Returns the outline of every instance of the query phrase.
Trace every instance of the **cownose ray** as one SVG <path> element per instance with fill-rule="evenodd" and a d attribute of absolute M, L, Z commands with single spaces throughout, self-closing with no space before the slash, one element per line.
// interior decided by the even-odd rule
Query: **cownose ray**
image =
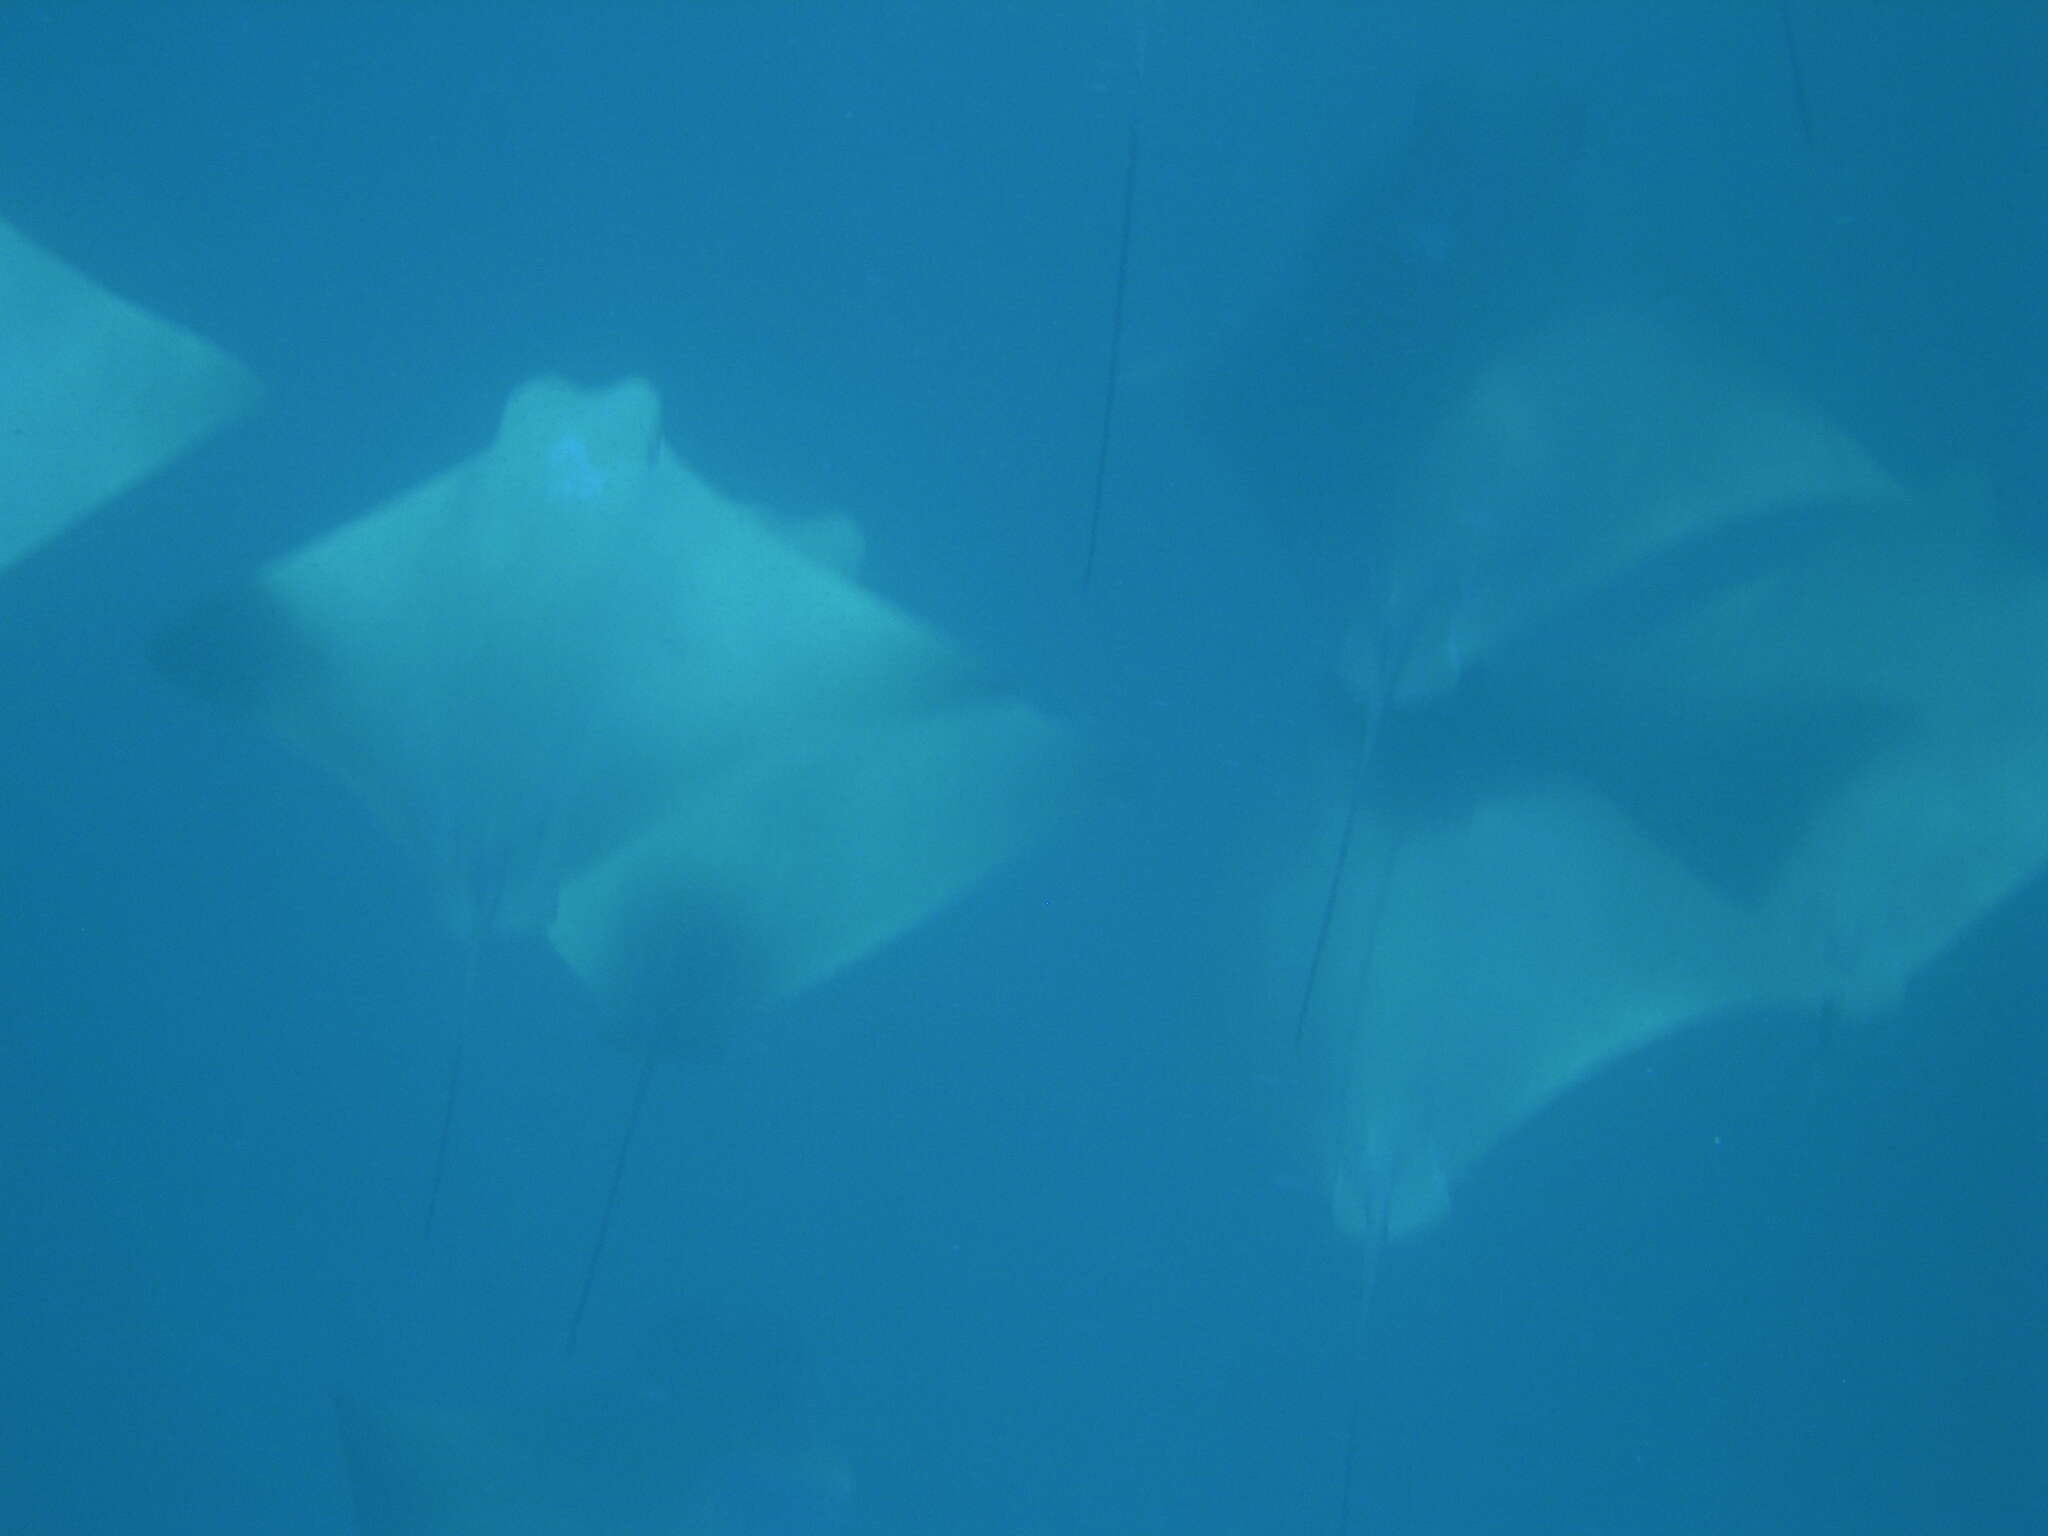
<path fill-rule="evenodd" d="M 1385 780 L 1459 787 L 1472 801 L 1535 781 L 1588 785 L 1688 873 L 1764 929 L 1798 996 L 1854 1020 L 1884 1014 L 1915 977 L 2048 860 L 2048 678 L 2013 659 L 2039 654 L 2048 638 L 2048 579 L 2041 552 L 1998 515 L 1989 488 L 1965 476 L 1909 487 L 1852 438 L 1785 393 L 1757 386 L 1738 366 L 1643 314 L 1603 311 L 1544 334 L 1480 380 L 1471 419 L 1447 435 L 1442 457 L 1455 502 L 1528 515 L 1562 506 L 1563 544 L 1481 532 L 1508 560 L 1467 559 L 1463 598 L 1420 629 L 1397 682 Z"/>
<path fill-rule="evenodd" d="M 1396 1239 L 1429 1226 L 1464 1171 L 1588 1071 L 1688 1023 L 1734 1007 L 1815 1006 L 1852 1021 L 1883 1014 L 1926 967 L 2048 862 L 2048 676 L 2012 661 L 2048 647 L 2048 569 L 1997 521 L 1977 487 L 1909 493 L 1850 439 L 1784 399 L 1744 385 L 1639 319 L 1607 315 L 1538 342 L 1475 391 L 1479 419 L 1514 419 L 1503 477 L 1540 485 L 1557 461 L 1597 462 L 1605 490 L 1582 501 L 1581 554 L 1550 568 L 1581 572 L 1451 613 L 1401 683 L 1364 788 L 1325 982 L 1347 1055 L 1335 1189 L 1344 1226 Z M 1452 432 L 1468 471 L 1490 433 L 1466 421 Z M 1498 391 L 1510 381 L 1526 412 L 1505 411 Z"/>
<path fill-rule="evenodd" d="M 859 543 L 842 520 L 781 521 L 720 495 L 683 465 L 661 439 L 659 400 L 643 381 L 590 390 L 542 377 L 513 393 L 492 446 L 270 566 L 166 632 L 158 660 L 176 680 L 254 721 L 345 783 L 422 860 L 441 916 L 466 949 L 463 1021 L 472 1009 L 477 952 L 492 939 L 544 939 L 602 1002 L 609 1028 L 642 1066 L 577 1317 L 579 1321 L 648 1079 L 660 1058 L 712 1054 L 753 1014 L 790 998 L 916 924 L 1046 831 L 1078 781 L 1080 753 L 1070 733 L 993 684 L 951 641 L 857 583 L 848 569 Z M 429 1207 L 438 1194 L 466 1022 L 459 1024 Z"/>
<path fill-rule="evenodd" d="M 1580 200 L 1577 171 L 1587 127 L 1581 104 L 1548 81 L 1460 79 L 1450 74 L 1425 81 L 1398 144 L 1378 157 L 1305 242 L 1294 271 L 1234 330 L 1199 401 L 1204 430 L 1312 591 L 1345 603 L 1367 594 L 1348 668 L 1355 678 L 1372 671 L 1353 728 L 1350 758 L 1361 765 L 1372 757 L 1392 681 L 1426 612 L 1458 579 L 1455 556 L 1418 504 L 1416 450 L 1450 413 L 1473 373 L 1557 286 L 1576 236 Z M 1295 1048 L 1305 1048 L 1313 982 L 1296 992 Z M 1318 972 L 1328 933 L 1317 933 L 1307 971 Z"/>
<path fill-rule="evenodd" d="M 1432 529 L 1450 577 L 1403 616 L 1398 649 L 1371 644 L 1391 627 L 1375 614 L 1342 671 L 1371 727 L 1370 754 L 1331 771 L 1317 841 L 1322 861 L 1293 894 L 1296 911 L 1322 910 L 1312 1000 L 1335 1219 L 1366 1245 L 1370 1277 L 1384 1248 L 1441 1220 L 1458 1183 L 1495 1148 L 1592 1072 L 1680 1028 L 1743 1008 L 1869 1009 L 1899 963 L 1919 964 L 2048 853 L 2037 815 L 2014 806 L 2017 781 L 1986 787 L 1982 736 L 2048 775 L 2039 688 L 2001 678 L 1996 649 L 2048 618 L 2038 578 L 1988 579 L 2011 564 L 1929 498 L 1910 494 L 1849 436 L 1641 313 L 1611 310 L 1570 315 L 1473 373 L 1462 400 L 1421 451 L 1412 525 Z M 1931 807 L 1963 789 L 1985 846 L 1942 898 L 1919 864 L 1932 861 Z M 1925 888 L 1899 901 L 1898 878 Z"/>
<path fill-rule="evenodd" d="M 6 568 L 249 409 L 259 390 L 247 370 L 211 343 L 107 290 L 0 220 L 0 433 L 0 571 Z"/>
<path fill-rule="evenodd" d="M 2024 763 L 2040 755 L 2024 728 L 2038 690 L 1990 662 L 2033 623 L 2042 589 L 1946 506 L 1909 493 L 1852 440 L 1789 398 L 1761 389 L 1640 313 L 1577 314 L 1482 369 L 1434 444 L 1422 494 L 1460 572 L 1453 599 L 1423 610 L 1395 664 L 1351 661 L 1346 682 L 1379 713 L 1372 762 L 1333 778 L 1321 838 L 1352 827 L 1315 988 L 1338 1080 L 1336 1185 L 1346 1227 L 1397 1239 L 1431 1224 L 1460 1176 L 1517 1126 L 1592 1070 L 1685 1024 L 1736 1007 L 1821 1004 L 1867 1013 L 2048 852 L 2015 792 L 1972 782 L 1966 800 L 1993 823 L 1986 855 L 1939 894 L 1930 875 L 1910 901 L 1873 894 L 1924 833 L 1933 788 L 1960 788 L 1987 735 Z"/>
<path fill-rule="evenodd" d="M 2031 661 L 2048 650 L 2048 563 L 1999 513 L 1989 485 L 1958 475 L 1922 493 L 1873 505 L 1857 536 L 1816 542 L 1792 559 L 1704 602 L 1643 644 L 1611 656 L 1593 683 L 1618 701 L 1683 678 L 1702 713 L 1742 714 L 1763 726 L 1690 752 L 1683 770 L 1651 775 L 1635 753 L 1589 752 L 1616 800 L 1699 873 L 1755 914 L 1796 967 L 1803 992 L 1852 1025 L 1891 1017 L 1915 981 L 2048 864 L 2048 675 Z M 1703 771 L 1721 780 L 1717 795 L 1698 788 Z M 1738 820 L 1760 831 L 1736 837 Z"/>

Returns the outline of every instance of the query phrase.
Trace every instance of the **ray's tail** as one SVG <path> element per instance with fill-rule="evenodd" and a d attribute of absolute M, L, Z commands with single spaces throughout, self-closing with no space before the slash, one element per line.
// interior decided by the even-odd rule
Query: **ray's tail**
<path fill-rule="evenodd" d="M 1359 1449 L 1369 1371 L 1369 1346 L 1372 1315 L 1389 1240 L 1391 1200 L 1381 1200 L 1377 1223 L 1367 1237 L 1360 1283 L 1360 1300 L 1355 1322 L 1353 1376 L 1349 1392 L 1339 1505 L 1335 1536 L 1349 1536 L 1356 1499 Z"/>
<path fill-rule="evenodd" d="M 1130 112 L 1126 130 L 1126 149 L 1106 373 L 1081 584 L 1091 586 L 1096 559 L 1121 373 L 1121 358 L 1133 215 L 1141 150 L 1139 113 L 1146 71 L 1146 19 L 1141 5 L 1132 6 L 1133 41 Z"/>
<path fill-rule="evenodd" d="M 1120 228 L 1104 392 L 1093 481 L 1082 584 L 1091 583 L 1095 567 L 1121 372 L 1121 357 L 1133 211 L 1140 151 L 1140 132 L 1135 114 L 1128 123 Z"/>
<path fill-rule="evenodd" d="M 1378 743 L 1384 707 L 1377 697 L 1364 706 L 1349 765 L 1349 792 L 1329 883 L 1326 888 L 1296 1018 L 1294 1046 L 1298 1057 L 1304 1049 L 1339 904 L 1345 889 L 1367 779 Z M 1369 948 L 1377 932 L 1379 915 L 1390 879 L 1383 870 L 1368 920 L 1367 939 Z"/>
<path fill-rule="evenodd" d="M 626 1124 L 617 1149 L 597 1231 L 588 1256 L 568 1332 L 565 1352 L 573 1352 L 577 1344 L 615 1212 L 630 1149 L 634 1141 L 657 1062 L 656 1053 L 650 1049 L 640 1065 Z"/>
<path fill-rule="evenodd" d="M 1778 11 L 1794 104 L 1804 143 L 1809 150 L 1814 147 L 1814 130 L 1800 46 L 1792 12 L 1791 0 L 1779 0 Z"/>
<path fill-rule="evenodd" d="M 460 995 L 455 1016 L 449 1063 L 444 1089 L 442 1109 L 424 1214 L 424 1236 L 432 1238 L 445 1181 L 453 1124 L 465 1062 L 467 1043 L 475 1010 L 482 941 L 472 937 L 465 945 Z"/>

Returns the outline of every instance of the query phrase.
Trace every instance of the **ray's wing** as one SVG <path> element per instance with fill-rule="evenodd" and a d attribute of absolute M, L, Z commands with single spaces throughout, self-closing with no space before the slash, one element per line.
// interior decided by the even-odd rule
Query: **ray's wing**
<path fill-rule="evenodd" d="M 514 393 L 492 447 L 275 563 L 165 636 L 158 658 L 182 682 L 243 712 L 347 784 L 425 860 L 444 914 L 458 933 L 544 931 L 563 880 L 620 842 L 682 788 L 750 754 L 898 704 L 957 692 L 971 668 L 936 636 L 879 602 L 833 567 L 857 557 L 857 538 L 831 519 L 777 528 L 697 482 L 660 443 L 658 402 L 637 380 L 595 392 L 543 378 Z"/>
<path fill-rule="evenodd" d="M 652 793 L 630 753 L 609 751 L 607 708 L 618 681 L 652 650 L 669 549 L 651 480 L 659 411 L 644 384 L 590 392 L 542 379 L 514 393 L 492 447 L 263 569 L 251 582 L 202 608 L 162 637 L 157 659 L 179 682 L 244 714 L 345 782 L 427 863 L 443 913 L 458 932 L 531 932 L 543 927 L 563 875 L 594 852 Z"/>
<path fill-rule="evenodd" d="M 1925 493 L 1903 486 L 1848 434 L 1641 318 L 1607 314 L 1558 332 L 1483 376 L 1471 411 L 1449 436 L 1485 487 L 1536 486 L 1541 506 L 1573 505 L 1583 523 L 1550 583 L 1494 583 L 1420 648 L 1405 697 L 1461 721 L 1450 737 L 1466 751 L 1581 775 L 1696 875 L 1767 923 L 1807 978 L 1800 991 L 1858 1017 L 1883 1011 L 1915 976 L 2048 859 L 2048 685 L 2025 660 L 2048 642 L 2048 571 L 1999 524 L 1980 487 Z M 1475 484 L 1450 474 L 1451 506 L 1473 503 Z"/>
<path fill-rule="evenodd" d="M 663 644 L 614 701 L 618 739 L 662 769 L 663 793 L 643 821 L 566 885 L 551 937 L 568 964 L 607 1002 L 614 1035 L 637 1053 L 713 1049 L 736 1023 L 813 985 L 929 916 L 1044 834 L 1079 793 L 1083 755 L 1071 733 L 999 689 L 946 637 L 848 578 L 845 568 L 858 547 L 843 519 L 774 522 L 722 497 L 665 454 L 662 475 L 673 491 L 676 588 L 663 596 Z"/>
<path fill-rule="evenodd" d="M 1359 840 L 1361 861 L 1387 862 L 1371 955 L 1354 954 L 1331 1002 L 1347 1014 L 1350 1045 L 1341 1106 L 1337 1200 L 1340 1223 L 1353 1233 L 1404 1237 L 1440 1217 L 1456 1184 L 1484 1155 L 1550 1102 L 1605 1063 L 1694 1021 L 1757 1000 L 1793 994 L 1794 970 L 1769 951 L 1768 931 L 1692 876 L 1598 796 L 1573 785 L 1555 784 L 1490 799 L 1467 817 L 1409 830 L 1397 843 L 1382 831 Z M 1346 882 L 1360 904 L 1377 882 L 1360 874 Z"/>
<path fill-rule="evenodd" d="M 0 570 L 6 567 L 250 408 L 259 392 L 251 374 L 211 343 L 109 292 L 0 221 L 0 461 Z"/>
<path fill-rule="evenodd" d="M 686 1047 L 708 1055 L 758 1008 L 783 1001 L 925 918 L 1039 835 L 1066 799 L 1076 761 L 1064 731 L 997 691 L 949 640 L 857 584 L 858 532 L 844 519 L 777 520 L 718 495 L 662 444 L 655 393 L 637 379 L 594 392 L 543 378 L 514 392 L 490 448 L 270 567 L 164 636 L 158 661 L 195 691 L 235 707 L 350 786 L 421 858 L 444 919 L 469 952 L 427 1209 L 430 1228 L 442 1188 L 479 952 L 486 937 L 552 937 L 558 951 L 609 1007 L 602 1016 L 642 1065 L 569 1333 L 572 1348 L 590 1298 L 626 1160 L 658 1058 Z"/>
<path fill-rule="evenodd" d="M 709 1002 L 769 1003 L 803 988 L 926 915 L 1029 840 L 1050 816 L 1072 745 L 1047 719 L 1003 696 L 951 641 L 852 580 L 859 534 L 845 519 L 776 520 L 718 494 L 661 445 L 654 393 L 636 381 L 593 392 L 544 378 L 514 393 L 492 448 L 281 561 L 176 630 L 161 650 L 167 667 L 198 689 L 234 704 L 343 780 L 423 854 L 457 931 L 555 932 L 562 952 L 596 987 L 641 1011 L 688 973 Z"/>
<path fill-rule="evenodd" d="M 1827 862 L 1801 851 L 1848 819 L 1837 845 L 1869 852 L 1894 837 L 1851 805 L 1901 739 L 1926 741 L 1919 700 L 1878 678 L 1870 616 L 1905 611 L 1875 590 L 1873 571 L 1902 576 L 1917 563 L 1895 547 L 1912 500 L 1853 443 L 1800 409 L 1753 390 L 1632 316 L 1585 317 L 1479 374 L 1466 408 L 1447 426 L 1428 497 L 1468 576 L 1423 626 L 1393 686 L 1366 792 L 1358 873 L 1345 879 L 1338 974 L 1351 980 L 1336 1032 L 1352 1046 L 1339 1072 L 1338 1203 L 1350 1227 L 1396 1235 L 1428 1224 L 1470 1164 L 1589 1070 L 1688 1022 L 1742 1006 L 1817 1002 L 1829 993 L 1816 942 L 1795 932 L 1786 891 L 1802 871 L 1835 902 L 1866 886 L 1844 852 Z M 1933 609 L 1908 603 L 1924 644 Z"/>
<path fill-rule="evenodd" d="M 1749 702 L 1824 688 L 1857 701 L 1867 717 L 1884 723 L 1836 767 L 1805 811 L 1770 839 L 1750 899 L 1802 958 L 1817 991 L 1853 1018 L 1880 1012 L 1966 931 L 2048 861 L 2048 676 L 2029 661 L 2048 645 L 2048 577 L 2038 557 L 2002 532 L 1978 492 L 1904 500 L 1871 519 L 1860 537 L 1819 547 L 1808 557 L 1725 595 L 1626 660 L 1627 668 L 1713 676 L 1724 691 Z M 1739 786 L 1743 764 L 1730 760 L 1725 776 Z"/>
<path fill-rule="evenodd" d="M 813 733 L 747 757 L 681 793 L 647 831 L 568 887 L 552 935 L 556 948 L 593 990 L 608 1001 L 617 1039 L 635 1053 L 714 1050 L 734 1024 L 815 984 L 915 925 L 1042 836 L 1079 794 L 1084 758 L 1073 735 L 1020 701 L 988 693 Z"/>
<path fill-rule="evenodd" d="M 1404 705 L 1455 692 L 1474 668 L 1512 671 L 1521 680 L 1546 670 L 1569 688 L 1584 665 L 1762 570 L 1802 555 L 1808 543 L 1850 529 L 1856 514 L 1901 501 L 1906 492 L 1858 443 L 1794 401 L 1759 390 L 1734 368 L 1685 343 L 1654 315 L 1615 308 L 1580 312 L 1538 331 L 1474 374 L 1457 407 L 1429 438 L 1409 517 L 1428 532 L 1414 539 L 1418 560 L 1438 571 L 1411 621 L 1414 636 L 1392 694 Z"/>

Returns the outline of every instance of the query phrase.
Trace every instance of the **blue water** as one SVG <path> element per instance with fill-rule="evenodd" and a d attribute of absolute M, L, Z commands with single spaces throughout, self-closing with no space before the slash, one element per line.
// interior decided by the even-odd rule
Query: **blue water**
<path fill-rule="evenodd" d="M 1301 570 L 1195 401 L 1332 213 L 1396 153 L 1430 81 L 1538 81 L 1583 107 L 1578 277 L 1663 292 L 1799 384 L 1909 476 L 1975 466 L 2039 532 L 2048 182 L 2048 11 L 1791 0 L 1809 135 L 1775 5 L 1581 5 L 40 5 L 0 6 L 0 214 L 105 284 L 220 341 L 264 377 L 267 407 L 4 577 L 0 617 L 0 1533 L 350 1532 L 334 1391 L 496 1401 L 562 1389 L 672 1405 L 746 1468 L 748 1532 L 1333 1532 L 1356 1394 L 1355 1529 L 1379 1533 L 2048 1530 L 2048 1226 L 2042 1190 L 2048 890 L 2028 890 L 1930 975 L 1880 1041 L 1843 1045 L 1812 1024 L 1699 1032 L 1602 1077 L 1514 1141 L 1463 1190 L 1442 1233 L 1387 1256 L 1361 1336 L 1359 1256 L 1339 1243 L 1285 1084 L 1290 1026 L 1258 985 L 1258 827 L 1324 716 L 1343 603 Z M 634 1070 L 596 1045 L 574 985 L 533 955 L 489 968 L 438 1232 L 418 1232 L 459 963 L 407 858 L 325 780 L 178 698 L 148 671 L 148 635 L 188 603 L 485 442 L 508 389 L 538 372 L 653 379 L 676 450 L 738 495 L 860 520 L 873 583 L 1115 748 L 1118 787 L 1083 827 L 800 1005 L 737 1061 L 656 1079 L 578 1354 L 561 1345 Z M 1119 411 L 1095 581 L 1081 585 L 1128 130 L 1142 127 Z M 1452 257 L 1472 197 L 1444 196 L 1400 243 L 1419 261 Z M 829 1444 L 858 1493 L 825 1499 L 771 1454 Z"/>

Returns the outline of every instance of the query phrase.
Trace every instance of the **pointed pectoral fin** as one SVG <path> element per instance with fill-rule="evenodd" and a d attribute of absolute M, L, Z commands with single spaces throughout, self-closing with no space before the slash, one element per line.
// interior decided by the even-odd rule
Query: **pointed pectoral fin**
<path fill-rule="evenodd" d="M 109 292 L 0 221 L 0 383 L 0 569 L 8 565 L 254 405 L 259 389 L 248 370 L 207 341 Z"/>
<path fill-rule="evenodd" d="M 1760 928 L 1645 838 L 1621 812 L 1584 790 L 1555 785 L 1485 803 L 1468 818 L 1408 837 L 1387 898 L 1351 1064 L 1349 1156 L 1393 1204 L 1388 1229 L 1395 1235 L 1435 1218 L 1460 1176 L 1515 1129 L 1600 1066 L 1677 1028 L 1747 1002 L 1791 996 L 1791 968 L 1773 962 Z"/>
<path fill-rule="evenodd" d="M 251 579 L 195 607 L 155 637 L 151 655 L 160 671 L 191 694 L 257 726 L 347 785 L 388 822 L 399 823 L 408 785 L 418 781 L 422 713 L 430 708 L 444 661 L 420 591 L 413 581 L 422 546 L 458 471 L 437 476 L 265 567 Z"/>
<path fill-rule="evenodd" d="M 674 760 L 693 764 L 774 750 L 778 744 L 939 706 L 988 691 L 980 672 L 946 636 L 853 579 L 846 563 L 857 559 L 858 530 L 842 519 L 791 520 L 768 517 L 720 495 L 669 455 L 661 466 L 678 524 L 675 580 L 669 596 L 669 666 L 650 669 L 635 701 L 655 734 L 669 736 Z"/>
<path fill-rule="evenodd" d="M 610 1008 L 620 1040 L 639 1048 L 676 1049 L 814 985 L 918 923 L 1041 836 L 1079 789 L 1083 757 L 1069 733 L 1014 699 L 983 698 L 916 716 L 884 719 L 748 760 L 684 792 L 649 831 L 566 887 L 551 936 L 560 954 Z"/>
<path fill-rule="evenodd" d="M 1869 675 L 1868 684 L 1907 711 L 1912 728 L 1872 757 L 1818 812 L 1789 850 L 1765 910 L 1816 968 L 1822 988 L 1853 1017 L 1888 1008 L 1921 971 L 2048 863 L 2048 681 L 2034 660 L 2048 644 L 2048 581 L 2027 562 L 2015 560 L 2013 570 L 1918 593 L 1914 626 Z"/>
<path fill-rule="evenodd" d="M 1995 511 L 1970 494 L 1873 503 L 1860 536 L 1826 545 L 1719 598 L 1604 669 L 1617 695 L 1660 693 L 1663 706 L 1627 710 L 1644 730 L 1609 729 L 1606 739 L 1631 755 L 1641 743 L 1679 743 L 1688 762 L 1605 782 L 1656 840 L 1757 911 L 1808 978 L 1807 992 L 1858 1016 L 1880 1011 L 1965 930 L 2048 862 L 2048 684 L 2030 660 L 2048 644 L 2048 582 L 2035 556 L 2001 531 Z"/>

